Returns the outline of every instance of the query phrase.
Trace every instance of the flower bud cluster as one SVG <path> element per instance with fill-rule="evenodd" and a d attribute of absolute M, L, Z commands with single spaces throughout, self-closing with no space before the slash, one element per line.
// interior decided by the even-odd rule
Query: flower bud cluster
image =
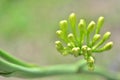
<path fill-rule="evenodd" d="M 60 40 L 59 40 L 55 42 L 56 48 L 61 54 L 65 56 L 65 55 L 69 55 L 70 54 L 76 57 L 81 56 L 81 55 L 85 57 L 83 58 L 87 61 L 88 65 L 88 68 L 91 70 L 95 69 L 94 68 L 95 58 L 94 60 L 93 53 L 95 53 L 102 52 L 108 50 L 110 50 L 112 48 L 113 44 L 113 42 L 111 41 L 105 44 L 106 41 L 110 38 L 111 34 L 110 32 L 107 32 L 102 36 L 100 33 L 101 28 L 104 22 L 104 17 L 102 17 L 102 16 L 98 18 L 97 24 L 93 21 L 92 21 L 87 25 L 85 20 L 84 19 L 80 19 L 80 21 L 77 26 L 77 22 L 75 13 L 71 13 L 73 14 L 70 14 L 68 21 L 67 20 L 63 20 L 59 22 L 60 29 L 56 31 L 56 33 Z M 72 26 L 71 27 L 71 31 L 72 32 L 68 31 L 68 25 Z M 92 35 L 93 37 L 90 36 Z"/>

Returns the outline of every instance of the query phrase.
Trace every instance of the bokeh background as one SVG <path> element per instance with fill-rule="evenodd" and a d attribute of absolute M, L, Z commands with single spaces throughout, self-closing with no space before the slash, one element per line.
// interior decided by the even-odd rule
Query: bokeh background
<path fill-rule="evenodd" d="M 78 19 L 83 18 L 85 18 L 89 23 L 92 19 L 93 20 L 97 21 L 98 16 L 103 16 L 105 17 L 105 21 L 104 28 L 101 33 L 103 33 L 106 31 L 111 31 L 112 33 L 111 40 L 114 41 L 114 46 L 112 50 L 105 52 L 96 55 L 96 64 L 105 67 L 111 71 L 119 72 L 120 70 L 120 40 L 120 36 L 119 38 L 120 32 L 120 0 L 0 0 L 0 48 L 23 60 L 27 62 L 33 63 L 37 64 L 41 66 L 53 65 L 65 63 L 72 63 L 80 59 L 81 58 L 75 58 L 72 56 L 68 56 L 64 57 L 57 52 L 54 46 L 54 42 L 56 39 L 55 31 L 59 28 L 58 24 L 60 20 L 67 19 L 70 13 L 75 12 L 77 16 Z M 75 75 L 69 75 L 55 76 L 42 78 L 32 79 L 27 79 L 30 80 L 105 80 L 104 78 L 96 75 L 84 74 L 77 74 Z M 10 78 L 0 77 L 0 80 L 24 80 L 26 79 L 14 78 Z"/>

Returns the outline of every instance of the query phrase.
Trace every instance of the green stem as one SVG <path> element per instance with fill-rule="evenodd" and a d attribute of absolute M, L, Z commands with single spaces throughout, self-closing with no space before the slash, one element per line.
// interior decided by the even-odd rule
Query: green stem
<path fill-rule="evenodd" d="M 105 69 L 101 67 L 96 66 L 95 72 L 94 70 L 93 72 L 88 70 L 87 67 L 86 65 L 85 67 L 85 63 L 84 61 L 80 61 L 74 64 L 64 64 L 52 66 L 44 67 L 31 67 L 33 68 L 27 67 L 29 68 L 15 64 L 9 62 L 4 60 L 5 59 L 0 59 L 0 72 L 4 72 L 2 73 L 0 73 L 0 75 L 2 75 L 6 77 L 12 77 L 27 78 L 37 78 L 50 76 L 57 75 L 69 74 L 84 73 L 94 74 L 99 75 L 106 78 L 106 79 L 111 80 L 119 80 L 118 77 L 119 76 L 117 76 L 106 69 Z"/>
<path fill-rule="evenodd" d="M 87 38 L 87 46 L 91 47 L 90 46 L 90 33 L 88 31 L 86 36 L 87 36 L 86 40 Z"/>
<path fill-rule="evenodd" d="M 5 60 L 15 64 L 20 65 L 26 67 L 32 67 L 34 65 L 26 63 L 23 61 L 19 60 L 13 56 L 6 52 L 2 50 L 0 50 L 0 58 L 6 59 Z"/>
<path fill-rule="evenodd" d="M 13 77 L 28 78 L 35 78 L 44 77 L 56 75 L 71 74 L 86 72 L 85 73 L 95 74 L 105 77 L 106 79 L 113 80 L 118 80 L 117 77 L 119 76 L 117 76 L 106 69 L 96 66 L 96 67 L 95 71 L 91 72 L 88 69 L 86 65 L 85 67 L 85 61 L 83 61 L 81 60 L 73 64 L 64 64 L 51 66 L 45 67 L 41 67 L 35 66 L 31 67 L 27 64 L 24 62 L 20 62 L 22 61 L 18 60 L 9 54 L 5 52 L 1 51 L 0 52 L 0 75 L 7 77 Z"/>
<path fill-rule="evenodd" d="M 3 74 L 5 74 L 6 71 L 6 74 L 8 73 L 12 73 L 11 74 L 5 75 L 2 76 L 10 77 L 14 77 L 27 78 L 32 78 L 43 77 L 55 75 L 66 74 L 73 74 L 79 72 L 80 68 L 82 68 L 84 66 L 84 62 L 80 62 L 82 61 L 75 63 L 77 64 L 65 64 L 52 66 L 46 67 L 39 67 L 29 68 L 18 65 L 11 63 L 8 62 L 2 59 L 0 61 L 0 66 L 1 64 L 0 69 L 1 71 L 0 72 L 4 72 Z"/>

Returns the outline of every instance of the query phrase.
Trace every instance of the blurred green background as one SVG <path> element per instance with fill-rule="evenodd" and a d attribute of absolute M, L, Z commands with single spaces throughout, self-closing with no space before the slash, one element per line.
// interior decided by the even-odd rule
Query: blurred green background
<path fill-rule="evenodd" d="M 59 28 L 58 24 L 60 20 L 67 19 L 70 13 L 75 12 L 78 18 L 78 19 L 83 18 L 85 18 L 89 23 L 92 19 L 93 20 L 97 21 L 97 19 L 100 15 L 105 17 L 105 21 L 104 28 L 101 33 L 103 33 L 106 31 L 111 31 L 112 33 L 111 40 L 115 41 L 114 42 L 114 46 L 112 50 L 99 54 L 96 55 L 96 64 L 105 67 L 111 71 L 119 72 L 120 70 L 120 58 L 119 60 L 120 53 L 119 55 L 120 47 L 120 39 L 119 35 L 120 27 L 120 0 L 0 0 L 0 48 L 23 60 L 27 62 L 38 64 L 38 65 L 43 66 L 59 64 L 66 63 L 72 63 L 80 59 L 81 58 L 75 58 L 71 56 L 64 57 L 57 52 L 54 46 L 54 42 L 56 39 L 55 31 Z M 30 80 L 105 80 L 104 78 L 96 75 L 84 74 L 78 74 L 74 75 L 66 75 L 49 77 L 33 79 L 27 79 Z M 13 78 L 8 78 L 0 77 L 0 80 L 23 80 L 25 79 Z"/>

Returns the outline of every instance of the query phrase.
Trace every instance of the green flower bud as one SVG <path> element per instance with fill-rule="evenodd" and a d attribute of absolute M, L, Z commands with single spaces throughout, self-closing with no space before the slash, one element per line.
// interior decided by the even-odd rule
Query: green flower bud
<path fill-rule="evenodd" d="M 63 56 L 66 56 L 71 53 L 71 50 L 67 48 L 66 47 L 62 53 Z"/>
<path fill-rule="evenodd" d="M 103 42 L 109 39 L 111 35 L 111 32 L 106 32 L 103 37 Z"/>
<path fill-rule="evenodd" d="M 90 46 L 90 33 L 94 30 L 95 24 L 95 22 L 93 21 L 91 21 L 87 28 L 87 46 Z"/>
<path fill-rule="evenodd" d="M 95 43 L 100 39 L 101 35 L 99 34 L 95 34 L 92 40 L 92 45 L 90 46 L 94 46 Z"/>
<path fill-rule="evenodd" d="M 100 16 L 102 17 L 99 17 L 97 24 L 96 33 L 97 34 L 99 34 L 101 28 L 104 23 L 104 17 Z"/>
<path fill-rule="evenodd" d="M 82 47 L 82 49 L 83 55 L 85 60 L 88 60 L 89 56 L 93 55 L 92 54 L 92 52 L 91 48 L 84 46 L 86 47 Z"/>
<path fill-rule="evenodd" d="M 95 51 L 98 52 L 102 52 L 108 50 L 110 50 L 113 46 L 113 42 L 109 42 L 107 43 L 101 48 Z"/>
<path fill-rule="evenodd" d="M 73 43 L 67 43 L 67 47 L 66 47 L 71 55 L 72 53 L 73 55 L 72 51 L 72 48 L 75 47 Z"/>
<path fill-rule="evenodd" d="M 73 34 L 76 40 L 77 40 L 76 27 L 76 17 L 75 13 L 71 13 L 73 14 L 70 14 L 69 19 L 71 26 Z"/>
<path fill-rule="evenodd" d="M 68 42 L 70 43 L 67 43 L 66 51 L 70 54 L 74 54 L 73 53 L 72 51 L 73 47 L 75 47 L 74 43 Z"/>
<path fill-rule="evenodd" d="M 68 47 L 72 49 L 72 48 L 76 46 L 72 43 L 67 43 L 67 47 Z"/>
<path fill-rule="evenodd" d="M 88 70 L 90 71 L 94 71 L 95 65 L 90 63 L 89 65 L 88 63 Z"/>
<path fill-rule="evenodd" d="M 57 41 L 55 42 L 56 48 L 60 53 L 63 53 L 64 49 L 64 48 L 61 42 L 59 41 Z"/>
<path fill-rule="evenodd" d="M 63 31 L 63 32 L 67 30 L 68 25 L 67 20 L 63 20 L 61 21 L 60 21 L 59 25 L 61 30 Z"/>
<path fill-rule="evenodd" d="M 75 39 L 74 35 L 71 33 L 68 34 L 68 39 L 69 41 L 74 43 Z"/>
<path fill-rule="evenodd" d="M 95 49 L 101 45 L 107 40 L 110 38 L 111 34 L 110 32 L 106 32 L 103 36 L 102 40 L 97 44 L 95 46 L 94 45 L 92 49 L 94 52 Z"/>
<path fill-rule="evenodd" d="M 87 32 L 89 33 L 94 30 L 95 24 L 95 22 L 93 21 L 91 21 L 87 28 Z"/>
<path fill-rule="evenodd" d="M 85 29 L 86 25 L 86 24 L 85 20 L 81 19 L 78 25 L 78 28 L 80 32 L 79 31 L 80 35 L 80 38 L 79 36 L 80 42 L 80 46 L 82 46 L 84 39 L 84 37 L 86 33 L 86 27 Z"/>
<path fill-rule="evenodd" d="M 76 23 L 76 17 L 75 13 L 71 13 L 69 17 L 69 20 L 73 30 L 75 29 Z"/>
<path fill-rule="evenodd" d="M 81 19 L 78 25 L 78 27 L 81 33 L 85 31 L 86 23 L 84 19 Z"/>
<path fill-rule="evenodd" d="M 87 61 L 89 63 L 94 63 L 95 62 L 93 57 L 91 56 L 90 55 Z"/>
<path fill-rule="evenodd" d="M 61 23 L 59 25 L 62 32 L 62 36 L 64 41 L 67 42 L 67 29 L 68 25 L 67 20 L 63 20 L 59 22 Z"/>
<path fill-rule="evenodd" d="M 83 52 L 87 52 L 87 45 L 83 45 L 81 49 L 82 49 Z"/>
<path fill-rule="evenodd" d="M 91 48 L 87 48 L 87 53 L 88 57 L 91 56 L 92 52 Z"/>
<path fill-rule="evenodd" d="M 55 43 L 56 45 L 56 49 L 64 56 L 68 55 L 70 52 L 70 50 L 68 48 L 64 47 L 63 46 L 61 42 L 60 41 L 56 41 Z"/>
<path fill-rule="evenodd" d="M 82 50 L 82 54 L 83 54 L 85 60 L 86 60 L 88 56 L 87 51 L 87 47 L 88 49 L 87 45 L 83 45 L 81 49 Z"/>
<path fill-rule="evenodd" d="M 78 47 L 74 47 L 72 50 L 72 52 L 75 57 L 79 56 L 80 50 L 80 48 Z"/>
<path fill-rule="evenodd" d="M 88 69 L 91 71 L 95 70 L 94 69 L 94 65 L 95 61 L 93 57 L 91 56 L 89 56 L 87 61 L 88 65 Z"/>
<path fill-rule="evenodd" d="M 62 39 L 62 31 L 61 30 L 57 30 L 56 33 L 58 37 Z"/>
<path fill-rule="evenodd" d="M 106 45 L 105 43 L 104 50 L 108 50 L 112 48 L 113 44 L 113 42 L 108 42 Z"/>

